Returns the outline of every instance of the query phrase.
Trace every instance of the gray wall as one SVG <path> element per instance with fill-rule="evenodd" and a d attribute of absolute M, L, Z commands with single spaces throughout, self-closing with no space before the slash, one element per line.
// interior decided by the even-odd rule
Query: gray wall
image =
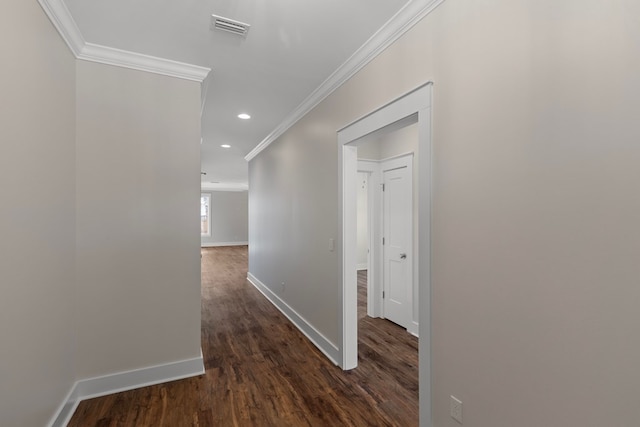
<path fill-rule="evenodd" d="M 476 427 L 514 426 L 523 427 L 609 426 L 626 427 L 637 425 L 636 401 L 640 388 L 640 333 L 638 242 L 640 238 L 640 128 L 636 122 L 640 106 L 640 44 L 640 3 L 623 0 L 521 0 L 488 0 L 469 2 L 448 0 L 297 123 L 265 151 L 250 162 L 250 272 L 275 292 L 281 279 L 290 280 L 283 300 L 334 343 L 338 341 L 340 280 L 336 253 L 328 252 L 327 238 L 337 238 L 338 179 L 336 130 L 427 81 L 434 81 L 433 135 L 432 300 L 432 382 L 434 421 L 437 427 L 459 426 L 449 415 L 449 395 L 455 395 L 464 402 L 464 424 Z"/>
<path fill-rule="evenodd" d="M 42 426 L 49 420 L 75 381 L 75 200 L 75 60 L 45 15 L 36 1 L 4 0 L 0 3 L 0 51 L 3 57 L 0 72 L 0 368 L 0 425 L 7 427 Z"/>
<path fill-rule="evenodd" d="M 77 61 L 77 205 L 78 319 L 78 376 L 83 378 L 193 358 L 200 357 L 200 257 L 199 253 L 200 143 L 200 85 L 194 82 L 83 61 Z"/>
<path fill-rule="evenodd" d="M 326 135 L 330 128 L 321 134 L 310 132 L 301 126 L 296 126 L 277 142 L 249 163 L 249 272 L 268 287 L 334 344 L 338 343 L 338 285 L 339 281 L 337 252 L 329 252 L 329 238 L 337 239 L 337 155 L 335 138 L 327 141 Z M 286 285 L 284 292 L 280 285 L 283 281 Z"/>
<path fill-rule="evenodd" d="M 76 60 L 35 1 L 7 0 L 0 5 L 0 49 L 3 53 L 3 64 L 0 68 L 0 200 L 0 392 L 0 424 L 4 427 L 44 426 L 52 419 L 76 380 L 200 357 L 200 282 L 198 208 L 200 184 L 200 84 Z"/>
<path fill-rule="evenodd" d="M 211 236 L 201 236 L 201 246 L 205 247 L 211 246 L 243 245 L 248 243 L 248 191 L 221 191 L 207 190 L 203 189 L 202 193 L 211 194 Z"/>

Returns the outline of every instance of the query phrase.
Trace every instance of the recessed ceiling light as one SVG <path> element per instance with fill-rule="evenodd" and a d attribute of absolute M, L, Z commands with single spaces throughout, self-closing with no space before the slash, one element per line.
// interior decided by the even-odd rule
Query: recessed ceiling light
<path fill-rule="evenodd" d="M 231 146 L 227 144 L 224 144 L 220 146 L 223 148 L 230 148 Z"/>
<path fill-rule="evenodd" d="M 251 118 L 250 114 L 242 113 L 238 115 L 238 118 L 245 120 L 247 120 Z"/>

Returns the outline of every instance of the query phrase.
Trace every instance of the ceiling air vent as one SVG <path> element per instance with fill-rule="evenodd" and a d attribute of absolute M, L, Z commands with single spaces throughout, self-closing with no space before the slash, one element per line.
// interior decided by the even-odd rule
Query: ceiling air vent
<path fill-rule="evenodd" d="M 229 32 L 245 37 L 249 31 L 250 25 L 248 24 L 215 15 L 212 15 L 212 19 L 211 28 Z"/>

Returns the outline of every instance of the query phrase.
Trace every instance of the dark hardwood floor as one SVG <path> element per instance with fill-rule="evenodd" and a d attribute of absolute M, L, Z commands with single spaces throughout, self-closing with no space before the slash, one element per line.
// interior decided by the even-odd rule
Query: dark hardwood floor
<path fill-rule="evenodd" d="M 155 427 L 210 426 L 324 426 L 418 426 L 418 340 L 403 329 L 387 321 L 366 317 L 366 272 L 359 273 L 359 367 L 346 373 L 331 363 L 273 306 L 247 280 L 247 247 L 227 247 L 202 249 L 202 344 L 206 373 L 202 376 L 110 395 L 81 402 L 68 426 L 151 426 Z"/>

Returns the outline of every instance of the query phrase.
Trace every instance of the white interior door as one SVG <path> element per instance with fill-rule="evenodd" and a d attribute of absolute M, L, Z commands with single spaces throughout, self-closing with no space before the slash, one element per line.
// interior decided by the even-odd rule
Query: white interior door
<path fill-rule="evenodd" d="M 383 289 L 383 303 L 384 317 L 408 329 L 412 317 L 412 247 L 413 212 L 412 187 L 412 156 L 405 156 L 382 163 L 383 197 Z"/>

